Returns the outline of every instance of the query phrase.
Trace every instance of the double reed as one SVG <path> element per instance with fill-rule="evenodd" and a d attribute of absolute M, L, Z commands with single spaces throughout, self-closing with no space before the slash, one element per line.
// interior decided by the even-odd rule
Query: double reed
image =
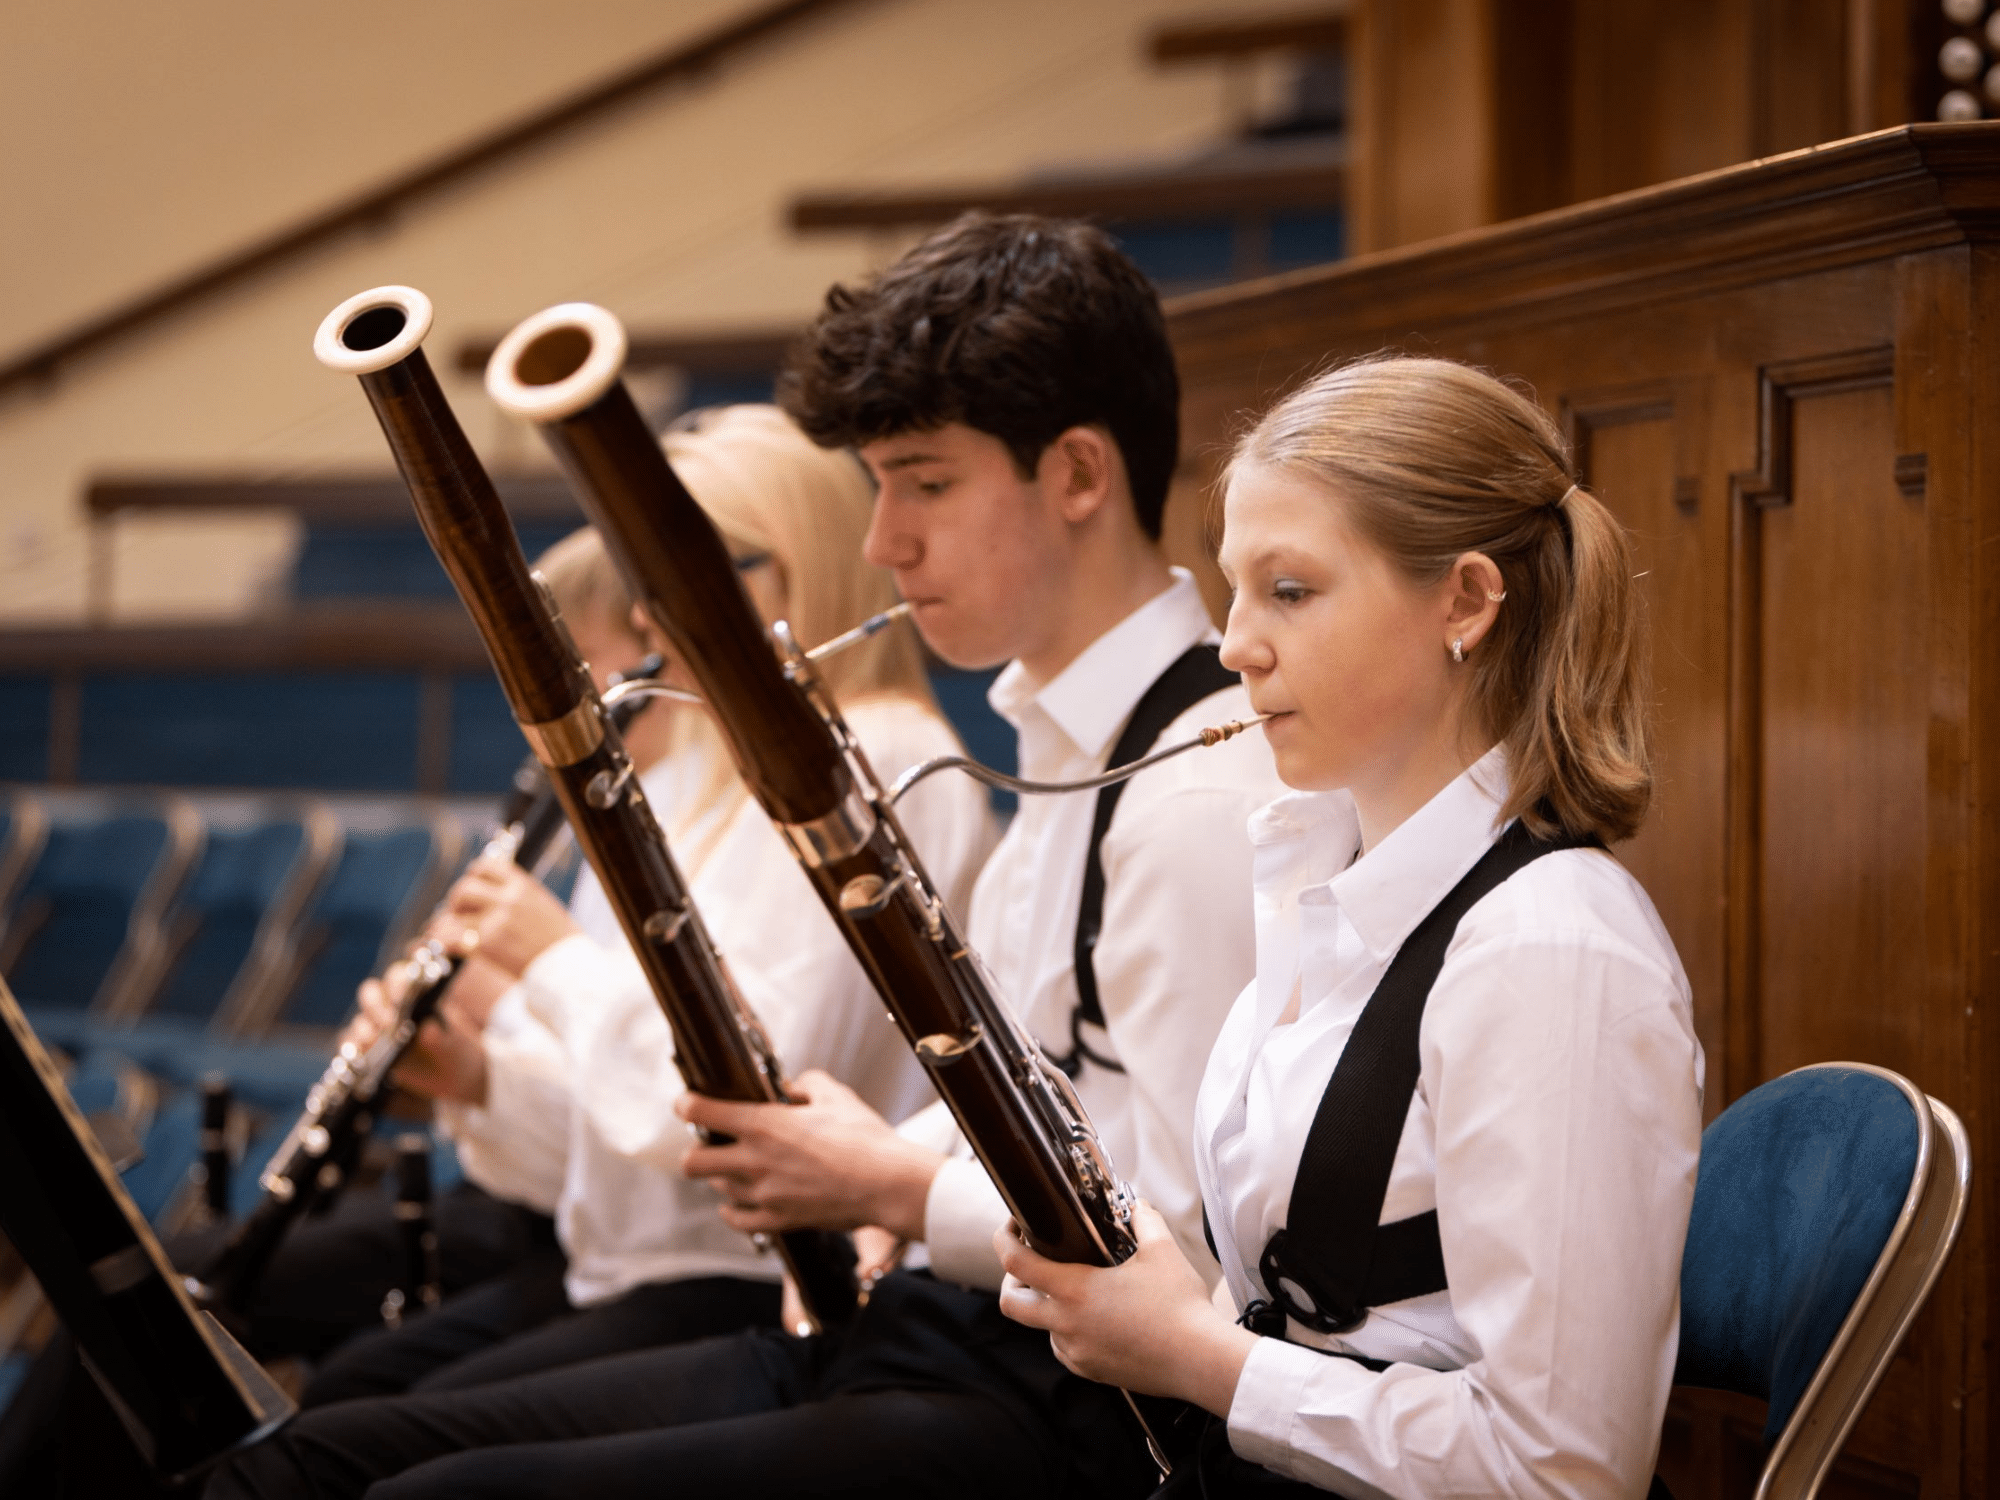
<path fill-rule="evenodd" d="M 420 347 L 432 321 L 429 301 L 411 288 L 388 287 L 362 294 L 336 308 L 320 327 L 314 352 L 331 368 L 358 376 L 410 490 L 420 522 L 486 644 L 514 716 L 541 763 L 670 1024 L 679 1071 L 689 1089 L 730 1101 L 785 1101 L 782 1071 L 763 1032 L 736 990 L 698 914 L 644 797 L 631 762 L 544 587 L 530 574 L 502 504 L 448 407 Z M 844 1236 L 798 1230 L 775 1238 L 815 1326 L 840 1321 L 852 1311 L 856 1297 L 853 1250 Z"/>
<path fill-rule="evenodd" d="M 303 1110 L 259 1176 L 260 1198 L 188 1288 L 204 1307 L 242 1312 L 288 1229 L 306 1211 L 344 1189 L 379 1113 L 391 1076 L 458 973 L 464 959 L 433 941 L 422 944 L 407 961 L 408 972 L 395 1023 L 365 1048 L 344 1041 L 308 1094 Z M 534 756 L 517 767 L 509 794 L 479 858 L 509 861 L 532 871 L 563 826 L 563 810 Z M 613 721 L 623 728 L 645 702 L 632 697 L 612 709 Z M 648 676 L 659 668 L 657 657 L 631 675 Z"/>
<path fill-rule="evenodd" d="M 502 406 L 539 424 L 631 587 L 695 679 L 726 734 L 746 783 L 778 824 L 991 1176 L 1030 1244 L 1061 1261 L 1112 1265 L 1132 1253 L 1131 1201 L 1069 1083 L 1017 1023 L 955 925 L 813 665 L 780 625 L 781 661 L 738 579 L 722 537 L 678 479 L 619 378 L 626 339 L 615 317 L 592 304 L 566 304 L 529 318 L 502 341 L 488 368 L 488 390 Z"/>

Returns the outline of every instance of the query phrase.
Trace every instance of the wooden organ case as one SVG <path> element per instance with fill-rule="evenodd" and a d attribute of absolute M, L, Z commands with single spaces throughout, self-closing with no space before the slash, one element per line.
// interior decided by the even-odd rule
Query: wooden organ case
<path fill-rule="evenodd" d="M 1687 965 L 1707 1061 L 1709 1116 L 1759 1082 L 1814 1060 L 1865 1060 L 1901 1071 L 1965 1116 L 1978 1180 L 1959 1249 L 1848 1445 L 1827 1496 L 1982 1496 L 1992 1492 L 1993 1190 L 2000 1074 L 1983 1000 L 2000 982 L 2000 123 L 1898 128 L 1329 267 L 1176 301 L 1169 312 L 1182 367 L 1189 463 L 1169 512 L 1169 543 L 1184 561 L 1208 555 L 1212 480 L 1231 436 L 1274 395 L 1325 360 L 1383 349 L 1447 355 L 1525 379 L 1572 434 L 1587 484 L 1634 530 L 1652 624 L 1661 780 L 1655 814 L 1639 839 L 1617 851 L 1651 891 Z M 1761 1455 L 1757 1403 L 1677 1391 L 1663 1441 L 1661 1467 L 1679 1499 L 1751 1493 Z"/>

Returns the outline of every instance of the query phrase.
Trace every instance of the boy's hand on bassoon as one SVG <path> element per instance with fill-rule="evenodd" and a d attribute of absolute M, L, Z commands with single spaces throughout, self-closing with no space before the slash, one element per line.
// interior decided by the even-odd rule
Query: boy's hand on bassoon
<path fill-rule="evenodd" d="M 804 1227 L 847 1230 L 875 1224 L 908 1241 L 923 1239 L 924 1209 L 931 1181 L 946 1158 L 925 1146 L 903 1138 L 855 1093 L 823 1071 L 812 1070 L 790 1083 L 794 1104 L 734 1103 L 687 1092 L 675 1105 L 682 1118 L 707 1133 L 733 1138 L 726 1144 L 696 1144 L 681 1164 L 688 1177 L 709 1179 L 724 1197 L 721 1216 L 742 1233 L 768 1233 Z"/>

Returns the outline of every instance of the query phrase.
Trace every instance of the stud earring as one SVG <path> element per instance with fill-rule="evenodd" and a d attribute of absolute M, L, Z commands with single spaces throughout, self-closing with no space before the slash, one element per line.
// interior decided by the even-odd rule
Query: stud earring
<path fill-rule="evenodd" d="M 1463 663 L 1464 658 L 1462 637 L 1453 639 L 1450 649 L 1452 658 L 1455 663 Z"/>
<path fill-rule="evenodd" d="M 1507 595 L 1504 590 L 1499 592 L 1489 591 L 1485 591 L 1485 597 L 1492 602 L 1499 602 L 1504 601 Z"/>

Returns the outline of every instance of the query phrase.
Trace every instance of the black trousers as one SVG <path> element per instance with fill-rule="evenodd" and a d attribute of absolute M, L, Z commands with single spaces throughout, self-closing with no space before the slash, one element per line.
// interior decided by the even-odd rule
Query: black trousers
<path fill-rule="evenodd" d="M 274 1257 L 248 1311 L 245 1343 L 260 1357 L 323 1355 L 359 1329 L 379 1327 L 381 1301 L 403 1272 L 403 1250 L 387 1196 L 364 1189 L 344 1194 L 329 1213 L 296 1224 Z M 0 1497 L 123 1497 L 162 1494 L 93 1380 L 83 1371 L 68 1337 L 60 1332 L 46 1347 L 0 1420 Z M 444 1284 L 450 1290 L 483 1280 L 554 1244 L 551 1221 L 464 1184 L 439 1197 L 436 1206 Z M 180 1237 L 168 1248 L 177 1267 L 198 1271 L 226 1234 L 218 1228 Z"/>
<path fill-rule="evenodd" d="M 405 1275 L 405 1251 L 388 1195 L 371 1187 L 345 1192 L 325 1215 L 307 1217 L 292 1227 L 259 1284 L 246 1315 L 246 1346 L 260 1358 L 292 1356 L 318 1360 L 355 1333 L 380 1328 L 382 1301 Z M 485 1281 L 535 1255 L 557 1250 L 553 1222 L 546 1216 L 496 1198 L 467 1182 L 438 1195 L 432 1210 L 438 1235 L 441 1286 L 448 1295 Z M 168 1248 L 176 1266 L 197 1273 L 228 1234 L 220 1226 L 177 1237 Z"/>
<path fill-rule="evenodd" d="M 552 1252 L 530 1258 L 509 1272 L 459 1294 L 394 1330 L 381 1329 L 353 1338 L 329 1359 L 301 1394 L 302 1407 L 417 1391 L 462 1389 L 549 1370 L 608 1355 L 678 1343 L 779 1323 L 781 1293 L 777 1284 L 722 1276 L 643 1285 L 607 1303 L 580 1310 L 571 1307 L 563 1288 L 564 1257 Z"/>
<path fill-rule="evenodd" d="M 898 1273 L 879 1284 L 869 1306 L 844 1334 L 801 1340 L 770 1330 L 618 1356 L 479 1387 L 345 1403 L 304 1413 L 276 1437 L 216 1474 L 207 1500 L 462 1497 L 613 1500 L 688 1496 L 938 1496 L 953 1500 L 1075 1494 L 1114 1500 L 1147 1495 L 1155 1480 L 1118 1393 L 1066 1374 L 1050 1353 L 1046 1336 L 1005 1320 L 992 1297 L 938 1283 L 923 1274 Z"/>

